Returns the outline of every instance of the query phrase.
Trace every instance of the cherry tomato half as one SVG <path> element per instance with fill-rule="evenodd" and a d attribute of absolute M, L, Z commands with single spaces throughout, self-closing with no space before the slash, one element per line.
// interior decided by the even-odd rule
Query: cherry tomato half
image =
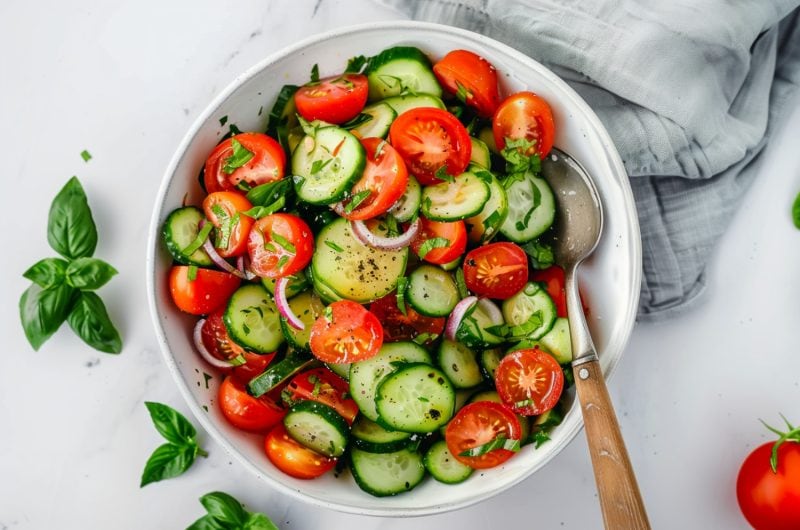
<path fill-rule="evenodd" d="M 461 453 L 491 442 L 499 436 L 503 436 L 510 440 L 519 440 L 521 436 L 521 427 L 518 419 L 514 413 L 502 404 L 486 401 L 478 401 L 462 407 L 448 424 L 445 433 L 445 440 L 448 448 L 457 460 L 475 469 L 484 469 L 494 467 L 503 463 L 514 455 L 513 451 L 501 447 L 479 456 L 462 456 Z"/>
<path fill-rule="evenodd" d="M 252 203 L 238 192 L 229 191 L 212 192 L 203 200 L 203 209 L 206 216 L 217 230 L 217 236 L 214 245 L 219 255 L 225 258 L 243 255 L 246 250 L 248 234 L 254 222 L 252 218 L 241 214 L 252 208 Z"/>
<path fill-rule="evenodd" d="M 408 182 L 408 175 L 405 164 L 395 149 L 383 140 L 379 138 L 366 138 L 360 140 L 366 151 L 366 164 L 361 178 L 352 188 L 350 194 L 351 198 L 369 193 L 349 214 L 345 208 L 349 201 L 345 201 L 341 212 L 337 211 L 343 217 L 350 220 L 367 220 L 378 216 L 386 212 L 405 192 Z"/>
<path fill-rule="evenodd" d="M 786 440 L 778 448 L 777 472 L 773 472 L 770 463 L 770 458 L 774 442 L 766 443 L 753 450 L 743 463 L 738 475 L 736 487 L 738 503 L 747 521 L 757 530 L 795 530 L 800 528 L 800 443 Z"/>
<path fill-rule="evenodd" d="M 326 310 L 326 313 L 318 318 L 313 325 L 310 336 L 310 345 L 312 353 L 321 361 L 331 363 L 350 363 L 368 359 L 377 354 L 383 343 L 383 329 L 377 318 L 358 303 L 346 300 L 333 302 Z"/>
<path fill-rule="evenodd" d="M 432 67 L 437 78 L 447 91 L 458 96 L 467 104 L 475 108 L 482 117 L 492 117 L 499 104 L 498 81 L 496 69 L 485 59 L 470 51 L 464 50 L 453 50 Z"/>
<path fill-rule="evenodd" d="M 467 237 L 467 232 L 463 221 L 447 222 L 432 221 L 420 216 L 419 220 L 421 224 L 418 232 L 411 244 L 412 249 L 419 257 L 424 245 L 430 249 L 420 258 L 430 263 L 442 265 L 453 261 L 461 256 L 466 251 Z M 447 241 L 447 245 L 435 248 L 425 244 L 428 240 Z"/>
<path fill-rule="evenodd" d="M 227 376 L 219 388 L 218 399 L 221 411 L 228 422 L 236 428 L 252 432 L 265 432 L 279 424 L 287 412 L 271 392 L 257 398 L 248 394 L 243 383 L 235 378 Z"/>
<path fill-rule="evenodd" d="M 200 268 L 195 268 L 195 279 L 189 279 L 190 266 L 172 266 L 169 277 L 169 288 L 175 305 L 181 310 L 188 313 L 198 315 L 207 314 L 223 305 L 234 291 L 239 287 L 240 278 L 226 272 Z"/>
<path fill-rule="evenodd" d="M 294 215 L 283 213 L 277 213 L 263 217 L 257 221 L 250 232 L 248 240 L 248 248 L 252 271 L 259 276 L 269 278 L 280 278 L 291 275 L 305 268 L 311 260 L 314 246 L 313 234 L 306 222 Z"/>
<path fill-rule="evenodd" d="M 370 304 L 369 311 L 375 315 L 381 323 L 384 330 L 384 342 L 392 342 L 412 340 L 425 333 L 430 337 L 425 343 L 429 343 L 442 334 L 446 321 L 445 317 L 428 317 L 420 314 L 407 304 L 405 316 L 398 307 L 396 294 L 392 293 L 375 301 Z"/>
<path fill-rule="evenodd" d="M 409 171 L 424 185 L 436 184 L 442 181 L 434 176 L 443 166 L 449 175 L 457 176 L 465 171 L 471 156 L 471 143 L 468 131 L 455 116 L 448 112 L 437 108 L 416 108 L 400 114 L 391 125 L 389 133 L 390 142 L 404 160 Z"/>
<path fill-rule="evenodd" d="M 503 403 L 516 413 L 527 416 L 539 415 L 553 408 L 557 403 L 561 395 L 564 384 L 564 375 L 557 361 L 550 355 L 537 348 L 514 351 L 503 357 L 495 372 L 495 381 L 498 393 Z"/>
<path fill-rule="evenodd" d="M 283 178 L 286 161 L 285 153 L 278 142 L 265 134 L 252 132 L 237 134 L 221 142 L 212 152 L 205 164 L 204 177 L 204 185 L 208 193 L 236 189 L 245 191 L 262 184 L 279 180 Z M 238 143 L 239 147 L 235 149 L 234 140 Z"/>
<path fill-rule="evenodd" d="M 521 290 L 528 280 L 528 261 L 526 253 L 515 243 L 499 242 L 478 247 L 466 255 L 463 266 L 465 283 L 468 289 L 477 295 L 498 299 L 507 299 Z"/>
<path fill-rule="evenodd" d="M 290 476 L 301 479 L 310 479 L 317 478 L 335 467 L 336 459 L 323 456 L 303 446 L 289 436 L 281 422 L 267 434 L 265 441 L 265 452 L 270 461 L 280 470 Z"/>
<path fill-rule="evenodd" d="M 311 400 L 327 405 L 335 410 L 351 425 L 354 421 L 359 411 L 358 406 L 353 399 L 346 397 L 349 392 L 349 383 L 323 366 L 302 372 L 293 377 L 286 387 L 285 392 L 291 402 L 302 400 Z"/>
<path fill-rule="evenodd" d="M 536 142 L 535 150 L 542 158 L 549 153 L 553 145 L 555 130 L 552 112 L 548 102 L 532 92 L 520 92 L 509 97 L 502 102 L 495 113 L 493 119 L 493 134 L 497 148 L 501 150 L 505 147 L 505 139 L 525 139 Z"/>
<path fill-rule="evenodd" d="M 298 89 L 294 96 L 295 104 L 300 115 L 308 121 L 319 120 L 334 124 L 341 124 L 357 116 L 366 104 L 368 93 L 368 83 L 365 74 L 347 73 L 307 84 Z"/>

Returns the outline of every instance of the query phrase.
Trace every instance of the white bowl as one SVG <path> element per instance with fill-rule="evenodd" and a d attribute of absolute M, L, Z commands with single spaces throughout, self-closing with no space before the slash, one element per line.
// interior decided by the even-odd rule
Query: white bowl
<path fill-rule="evenodd" d="M 612 373 L 628 340 L 634 322 L 640 285 L 641 247 L 637 217 L 627 176 L 615 147 L 595 114 L 573 90 L 542 65 L 506 45 L 472 32 L 436 24 L 413 22 L 390 22 L 349 27 L 312 37 L 270 56 L 238 77 L 210 104 L 187 133 L 167 169 L 154 207 L 148 243 L 147 274 L 149 301 L 156 332 L 167 365 L 187 403 L 202 426 L 243 465 L 271 487 L 306 502 L 351 513 L 398 517 L 426 515 L 461 508 L 496 495 L 534 473 L 567 445 L 582 427 L 580 408 L 573 398 L 563 423 L 551 433 L 552 441 L 535 450 L 528 446 L 503 466 L 475 474 L 461 485 L 448 486 L 429 479 L 410 492 L 390 498 L 375 498 L 361 491 L 349 476 L 335 478 L 332 473 L 312 481 L 295 480 L 274 468 L 263 452 L 263 437 L 237 431 L 225 421 L 215 403 L 219 377 L 204 383 L 203 372 L 213 372 L 194 351 L 190 334 L 195 318 L 177 311 L 168 294 L 167 273 L 171 260 L 160 239 L 160 228 L 166 216 L 188 196 L 200 197 L 197 176 L 205 159 L 227 128 L 219 125 L 223 116 L 243 130 L 265 130 L 268 112 L 282 84 L 307 82 L 312 65 L 318 64 L 322 76 L 340 73 L 350 56 L 369 56 L 394 45 L 417 45 L 436 60 L 452 49 L 469 49 L 483 56 L 497 67 L 504 95 L 527 88 L 543 96 L 552 106 L 556 125 L 555 144 L 579 160 L 595 179 L 606 211 L 603 237 L 593 256 L 581 268 L 581 290 L 591 310 L 589 323 L 606 375 Z"/>

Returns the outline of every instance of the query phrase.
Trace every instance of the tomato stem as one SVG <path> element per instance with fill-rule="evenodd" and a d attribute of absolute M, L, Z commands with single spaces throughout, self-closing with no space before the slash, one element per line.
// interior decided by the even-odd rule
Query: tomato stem
<path fill-rule="evenodd" d="M 788 431 L 786 432 L 781 431 L 769 425 L 761 419 L 760 421 L 770 431 L 779 436 L 778 440 L 773 445 L 770 459 L 770 463 L 773 473 L 777 474 L 778 460 L 778 452 L 779 448 L 784 442 L 789 441 L 800 443 L 800 427 L 796 427 L 791 424 L 786 417 L 780 414 L 781 417 L 787 425 Z"/>

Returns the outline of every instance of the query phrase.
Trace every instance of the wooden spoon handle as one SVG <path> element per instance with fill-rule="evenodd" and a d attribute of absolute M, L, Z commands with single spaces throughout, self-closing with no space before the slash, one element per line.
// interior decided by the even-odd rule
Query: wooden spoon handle
<path fill-rule="evenodd" d="M 580 363 L 573 367 L 576 387 L 582 409 L 586 433 L 604 520 L 606 529 L 642 530 L 650 528 L 642 499 L 601 369 L 597 360 Z"/>

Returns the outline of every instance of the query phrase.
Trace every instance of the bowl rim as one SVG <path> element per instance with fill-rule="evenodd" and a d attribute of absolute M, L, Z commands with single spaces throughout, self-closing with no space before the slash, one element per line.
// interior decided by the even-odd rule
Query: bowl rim
<path fill-rule="evenodd" d="M 156 250 L 159 244 L 161 216 L 170 182 L 193 140 L 203 126 L 238 88 L 275 62 L 315 44 L 341 36 L 365 31 L 419 29 L 468 38 L 529 65 L 539 74 L 558 87 L 569 103 L 582 111 L 607 152 L 611 172 L 624 176 L 618 183 L 626 206 L 627 228 L 631 244 L 630 251 L 635 263 L 630 279 L 632 295 L 625 312 L 625 328 L 618 343 L 608 345 L 619 349 L 619 353 L 603 371 L 607 380 L 613 375 L 629 340 L 635 321 L 641 286 L 642 243 L 633 194 L 624 166 L 615 145 L 596 114 L 576 91 L 548 68 L 529 56 L 495 39 L 464 29 L 437 23 L 403 20 L 364 23 L 340 27 L 310 36 L 270 54 L 237 76 L 212 99 L 186 132 L 171 159 L 162 178 L 152 212 L 147 241 L 146 266 L 146 284 L 149 310 L 163 359 L 182 396 L 195 418 L 219 445 L 246 469 L 278 491 L 300 501 L 346 513 L 361 515 L 387 517 L 413 517 L 431 515 L 461 509 L 495 496 L 530 477 L 565 448 L 583 427 L 582 414 L 574 414 L 571 424 L 564 423 L 565 432 L 560 442 L 552 446 L 549 454 L 516 479 L 483 496 L 473 495 L 459 501 L 420 508 L 391 507 L 384 509 L 343 504 L 308 495 L 279 481 L 263 472 L 234 447 L 201 409 L 181 374 L 169 347 L 159 314 L 155 289 Z"/>

